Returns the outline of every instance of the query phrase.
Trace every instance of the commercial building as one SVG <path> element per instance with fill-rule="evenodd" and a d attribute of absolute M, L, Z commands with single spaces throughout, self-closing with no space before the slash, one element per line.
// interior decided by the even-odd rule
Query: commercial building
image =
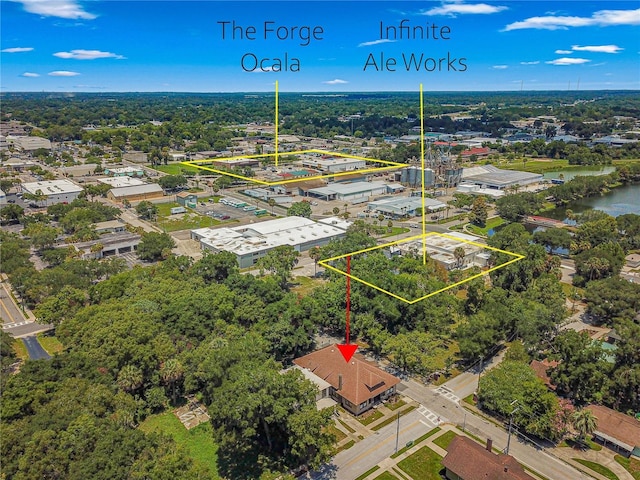
<path fill-rule="evenodd" d="M 467 437 L 456 435 L 447 448 L 447 453 L 441 463 L 445 468 L 445 477 L 450 480 L 533 480 L 533 477 L 526 473 L 523 467 L 514 457 L 504 454 L 493 454 L 492 449 L 492 440 L 487 440 L 486 448 Z"/>
<path fill-rule="evenodd" d="M 486 266 L 490 257 L 490 253 L 478 245 L 466 243 L 470 241 L 477 242 L 479 238 L 459 232 L 448 232 L 447 237 L 440 235 L 433 235 L 426 238 L 425 242 L 427 255 L 449 270 L 466 268 L 470 266 Z M 423 239 L 413 241 L 400 244 L 397 248 L 401 254 L 407 254 L 411 253 L 421 255 L 423 251 Z M 457 248 L 461 248 L 464 252 L 464 256 L 458 259 L 455 254 Z"/>
<path fill-rule="evenodd" d="M 176 196 L 176 200 L 179 205 L 183 207 L 193 208 L 195 209 L 197 205 L 198 199 L 197 195 L 192 193 L 186 192 L 179 192 Z"/>
<path fill-rule="evenodd" d="M 640 458 L 640 422 L 630 416 L 600 405 L 591 405 L 586 407 L 597 419 L 597 426 L 593 434 L 596 439 L 627 457 L 632 456 Z"/>
<path fill-rule="evenodd" d="M 422 208 L 423 202 L 422 197 L 404 197 L 383 199 L 368 203 L 368 210 L 375 213 L 386 215 L 398 218 L 417 215 L 416 210 Z M 424 198 L 425 211 L 432 212 L 446 208 L 446 204 L 431 198 Z"/>
<path fill-rule="evenodd" d="M 291 368 L 286 370 L 294 369 L 301 372 L 303 376 L 317 387 L 316 401 L 317 409 L 320 410 L 331 407 L 337 404 L 337 402 L 331 398 L 331 384 L 325 380 L 314 374 L 314 373 L 307 369 L 294 364 Z"/>
<path fill-rule="evenodd" d="M 355 354 L 348 363 L 336 345 L 331 345 L 294 360 L 294 364 L 309 371 L 322 380 L 330 384 L 329 396 L 351 413 L 358 415 L 368 410 L 378 403 L 387 399 L 396 393 L 396 386 L 401 382 L 398 378 L 382 370 L 372 363 L 367 361 L 360 354 Z"/>
<path fill-rule="evenodd" d="M 137 178 L 126 176 L 118 176 L 114 177 L 110 177 L 102 178 L 97 179 L 98 183 L 107 184 L 115 188 L 129 187 L 143 185 L 145 184 L 145 182 Z"/>
<path fill-rule="evenodd" d="M 14 137 L 7 137 L 7 141 L 12 140 L 15 147 L 21 150 L 26 151 L 34 151 L 40 149 L 44 149 L 51 150 L 51 144 L 50 140 L 41 137 L 33 136 L 16 136 Z"/>
<path fill-rule="evenodd" d="M 51 205 L 61 203 L 69 203 L 76 199 L 83 190 L 82 187 L 67 179 L 54 180 L 23 183 L 21 186 L 23 192 L 35 195 L 43 195 L 46 197 L 40 202 L 46 205 Z"/>
<path fill-rule="evenodd" d="M 107 197 L 112 200 L 118 202 L 122 202 L 125 200 L 132 202 L 161 198 L 164 196 L 164 192 L 160 185 L 153 183 L 155 184 L 146 184 L 126 187 L 114 188 L 108 191 Z"/>
<path fill-rule="evenodd" d="M 141 236 L 136 234 L 124 231 L 109 233 L 102 235 L 99 239 L 77 243 L 72 245 L 78 252 L 81 259 L 100 259 L 106 257 L 119 255 L 135 251 L 141 240 Z"/>
<path fill-rule="evenodd" d="M 485 165 L 468 168 L 464 168 L 462 174 L 462 181 L 466 184 L 475 184 L 482 188 L 502 190 L 515 185 L 523 186 L 528 184 L 540 182 L 544 175 L 534 173 L 511 170 L 503 170 L 491 165 Z"/>
<path fill-rule="evenodd" d="M 297 252 L 302 252 L 317 246 L 324 246 L 332 240 L 344 237 L 346 233 L 346 228 L 339 228 L 337 224 L 318 223 L 309 219 L 295 216 L 229 228 L 204 228 L 191 231 L 191 238 L 200 242 L 202 249 L 216 252 L 227 251 L 236 255 L 240 268 L 251 267 L 262 257 L 275 247 L 285 245 L 291 245 Z"/>
<path fill-rule="evenodd" d="M 307 189 L 307 196 L 329 201 L 330 200 L 340 200 L 355 203 L 360 203 L 368 201 L 370 197 L 387 193 L 387 186 L 385 182 L 370 182 L 336 183 L 323 187 Z"/>
<path fill-rule="evenodd" d="M 111 176 L 118 177 L 122 177 L 126 176 L 131 177 L 140 177 L 144 175 L 144 170 L 141 168 L 136 168 L 128 166 L 124 167 L 109 167 L 105 168 L 104 173 Z"/>
<path fill-rule="evenodd" d="M 361 159 L 336 157 L 337 158 L 311 158 L 307 157 L 302 162 L 302 166 L 305 167 L 319 170 L 326 173 L 336 173 L 362 169 L 366 168 L 366 161 Z"/>

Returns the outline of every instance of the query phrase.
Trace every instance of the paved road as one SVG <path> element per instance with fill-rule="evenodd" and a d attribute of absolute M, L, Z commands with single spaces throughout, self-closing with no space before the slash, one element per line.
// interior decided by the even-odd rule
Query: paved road
<path fill-rule="evenodd" d="M 25 321 L 25 318 L 9 294 L 6 289 L 6 285 L 4 283 L 0 289 L 0 315 L 3 324 L 7 323 L 9 324 L 13 323 L 17 323 Z"/>
<path fill-rule="evenodd" d="M 47 359 L 51 358 L 50 356 L 42 347 L 35 336 L 28 336 L 23 338 L 24 343 L 27 349 L 27 351 L 31 360 Z"/>

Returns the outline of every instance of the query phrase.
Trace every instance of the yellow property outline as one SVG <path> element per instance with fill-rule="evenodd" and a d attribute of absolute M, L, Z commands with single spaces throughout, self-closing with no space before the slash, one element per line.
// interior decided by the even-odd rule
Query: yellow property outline
<path fill-rule="evenodd" d="M 431 232 L 424 234 L 414 236 L 388 243 L 325 259 L 318 261 L 319 265 L 343 275 L 395 298 L 409 304 L 413 304 L 437 294 L 468 282 L 476 278 L 488 275 L 491 272 L 499 269 L 516 262 L 525 258 L 525 256 L 468 240 L 458 238 L 454 236 L 436 232 Z M 423 245 L 426 245 L 426 236 L 438 236 L 469 244 L 508 255 L 515 258 L 501 264 L 488 269 L 480 273 L 425 295 L 416 299 L 410 300 L 373 284 L 363 279 L 347 273 L 344 271 L 329 265 L 329 262 L 364 253 L 392 246 L 398 245 L 419 239 L 423 239 Z"/>
<path fill-rule="evenodd" d="M 222 162 L 229 162 L 240 159 L 256 159 L 282 156 L 283 152 L 278 153 L 258 154 L 198 160 L 179 162 L 183 165 L 215 173 L 240 179 L 249 182 L 267 186 L 273 186 L 306 181 L 311 180 L 332 178 L 357 174 L 372 173 L 399 169 L 408 166 L 405 164 L 347 154 L 316 149 L 309 149 L 300 151 L 286 152 L 286 155 L 294 155 L 310 153 L 314 153 L 331 156 L 345 158 L 361 160 L 372 163 L 380 163 L 388 166 L 370 168 L 318 175 L 306 177 L 274 181 L 267 181 L 241 175 L 214 168 L 201 165 L 201 163 Z"/>

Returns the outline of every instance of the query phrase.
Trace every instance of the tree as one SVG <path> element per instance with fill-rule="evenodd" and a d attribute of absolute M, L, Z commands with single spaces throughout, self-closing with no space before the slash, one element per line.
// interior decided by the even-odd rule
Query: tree
<path fill-rule="evenodd" d="M 291 206 L 287 211 L 287 215 L 292 216 L 298 216 L 308 218 L 311 216 L 312 212 L 311 206 L 309 202 L 305 201 L 295 202 Z"/>
<path fill-rule="evenodd" d="M 273 215 L 274 211 L 274 207 L 277 203 L 275 199 L 269 197 L 268 204 L 271 208 L 271 212 Z"/>
<path fill-rule="evenodd" d="M 171 249 L 175 247 L 175 241 L 166 233 L 147 232 L 142 235 L 141 240 L 136 251 L 138 256 L 142 260 L 151 261 L 155 261 L 166 258 L 171 254 Z"/>
<path fill-rule="evenodd" d="M 146 220 L 151 220 L 156 218 L 158 211 L 158 207 L 151 202 L 147 201 L 141 201 L 136 207 L 136 211 L 140 217 Z"/>
<path fill-rule="evenodd" d="M 171 191 L 176 189 L 178 187 L 187 185 L 188 182 L 187 179 L 184 175 L 166 175 L 158 179 L 158 183 L 163 189 Z"/>
<path fill-rule="evenodd" d="M 36 249 L 41 250 L 48 248 L 54 245 L 58 236 L 61 232 L 60 229 L 41 224 L 35 223 L 30 225 L 22 231 L 24 235 L 30 238 L 32 244 Z"/>
<path fill-rule="evenodd" d="M 171 386 L 172 397 L 172 401 L 175 406 L 176 402 L 176 384 L 184 377 L 184 369 L 180 361 L 175 358 L 171 358 L 162 364 L 160 371 L 160 377 L 164 383 Z"/>
<path fill-rule="evenodd" d="M 463 247 L 456 247 L 453 252 L 454 258 L 455 258 L 457 263 L 457 267 L 460 268 L 464 265 L 464 259 L 466 255 L 466 253 Z"/>
<path fill-rule="evenodd" d="M 19 205 L 15 204 L 8 204 L 0 209 L 0 217 L 4 220 L 8 222 L 21 222 L 24 212 L 24 208 Z"/>
<path fill-rule="evenodd" d="M 536 231 L 533 236 L 534 242 L 544 245 L 546 249 L 550 252 L 558 248 L 568 249 L 570 245 L 572 238 L 571 234 L 565 228 L 546 228 L 548 229 Z"/>
<path fill-rule="evenodd" d="M 271 250 L 263 257 L 259 259 L 256 265 L 260 270 L 262 275 L 266 270 L 272 273 L 277 279 L 281 288 L 286 289 L 290 278 L 290 274 L 294 266 L 298 263 L 299 252 L 289 245 L 283 245 L 275 247 Z"/>
<path fill-rule="evenodd" d="M 129 364 L 121 368 L 118 374 L 117 381 L 118 386 L 123 390 L 130 393 L 135 391 L 141 387 L 143 383 L 143 377 L 142 373 L 140 369 L 134 365 Z"/>
<path fill-rule="evenodd" d="M 332 209 L 332 213 L 335 215 L 338 215 L 340 211 L 339 207 L 335 207 Z"/>
<path fill-rule="evenodd" d="M 206 252 L 202 259 L 198 260 L 192 267 L 192 272 L 201 277 L 207 284 L 212 282 L 221 283 L 230 276 L 238 272 L 238 264 L 236 256 L 230 252 L 223 251 L 215 254 Z"/>
<path fill-rule="evenodd" d="M 583 444 L 587 436 L 592 434 L 597 428 L 597 419 L 591 411 L 585 408 L 577 410 L 573 413 L 571 418 L 573 426 L 577 432 L 577 441 Z"/>
<path fill-rule="evenodd" d="M 481 227 L 485 226 L 488 215 L 488 209 L 485 200 L 483 196 L 478 196 L 473 203 L 471 211 L 469 214 L 469 218 L 470 222 Z"/>
<path fill-rule="evenodd" d="M 309 251 L 309 256 L 314 262 L 314 277 L 317 273 L 317 269 L 318 261 L 322 258 L 322 254 L 320 248 L 316 246 L 316 247 L 311 248 Z"/>

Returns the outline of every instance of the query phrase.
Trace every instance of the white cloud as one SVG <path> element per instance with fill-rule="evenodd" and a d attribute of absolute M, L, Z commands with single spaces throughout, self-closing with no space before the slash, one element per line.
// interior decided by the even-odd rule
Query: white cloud
<path fill-rule="evenodd" d="M 557 65 L 577 65 L 587 63 L 591 61 L 592 60 L 581 58 L 572 58 L 562 57 L 564 58 L 559 58 L 554 60 L 545 62 L 546 64 Z"/>
<path fill-rule="evenodd" d="M 509 24 L 503 29 L 506 31 L 522 29 L 539 29 L 556 30 L 561 29 L 565 30 L 571 27 L 598 26 L 633 25 L 640 25 L 640 9 L 634 10 L 602 10 L 593 13 L 591 17 L 564 16 L 545 16 L 531 17 L 527 19 Z"/>
<path fill-rule="evenodd" d="M 504 70 L 502 69 L 506 69 L 509 67 L 506 65 L 496 65 L 492 66 L 493 69 Z"/>
<path fill-rule="evenodd" d="M 49 76 L 70 77 L 76 76 L 80 75 L 80 73 L 71 71 L 53 71 L 48 73 Z"/>
<path fill-rule="evenodd" d="M 365 42 L 359 44 L 358 47 L 368 46 L 386 43 L 394 43 L 395 41 L 396 40 L 386 39 L 379 39 L 377 40 Z"/>
<path fill-rule="evenodd" d="M 521 65 L 536 65 L 540 63 L 539 61 L 531 61 L 527 62 L 520 62 Z"/>
<path fill-rule="evenodd" d="M 331 80 L 322 82 L 322 83 L 330 85 L 342 84 L 346 84 L 350 82 L 340 79 L 333 79 L 335 80 Z"/>
<path fill-rule="evenodd" d="M 624 49 L 616 45 L 610 45 L 588 46 L 581 46 L 576 45 L 572 46 L 572 51 L 582 51 L 602 53 L 606 53 L 615 54 L 619 52 Z"/>
<path fill-rule="evenodd" d="M 36 73 L 28 72 L 24 72 L 24 73 L 20 75 L 23 77 L 32 78 L 39 77 L 40 75 Z"/>
<path fill-rule="evenodd" d="M 570 50 L 556 50 L 554 53 L 561 55 L 566 55 L 574 53 Z"/>
<path fill-rule="evenodd" d="M 28 12 L 44 16 L 49 16 L 70 19 L 85 19 L 89 20 L 97 18 L 97 16 L 85 11 L 81 5 L 76 0 L 11 0 L 22 4 L 24 9 Z"/>
<path fill-rule="evenodd" d="M 2 50 L 1 51 L 1 52 L 6 53 L 16 53 L 29 52 L 34 50 L 34 48 L 30 47 L 13 47 L 11 48 L 6 48 Z"/>
<path fill-rule="evenodd" d="M 493 14 L 507 9 L 507 6 L 496 6 L 483 3 L 476 4 L 452 3 L 447 2 L 440 6 L 429 9 L 422 14 L 427 15 L 448 15 L 453 16 L 461 14 Z"/>
<path fill-rule="evenodd" d="M 92 50 L 76 49 L 69 52 L 58 52 L 53 54 L 54 56 L 65 59 L 86 60 L 91 60 L 105 58 L 125 59 L 125 57 L 111 52 L 105 52 L 98 50 Z"/>

